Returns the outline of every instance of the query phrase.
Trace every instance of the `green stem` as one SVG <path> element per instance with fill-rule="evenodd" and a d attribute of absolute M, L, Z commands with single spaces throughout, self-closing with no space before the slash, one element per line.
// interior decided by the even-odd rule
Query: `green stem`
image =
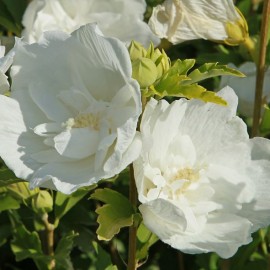
<path fill-rule="evenodd" d="M 270 12 L 270 0 L 265 0 L 264 2 L 263 13 L 262 23 L 261 28 L 260 39 L 259 60 L 257 66 L 256 90 L 255 96 L 254 109 L 253 116 L 252 137 L 258 136 L 259 132 L 259 124 L 260 122 L 262 102 L 263 86 L 265 70 L 265 63 L 266 53 L 268 38 L 268 31 Z"/>
<path fill-rule="evenodd" d="M 128 260 L 128 264 L 127 269 L 130 270 L 135 270 L 139 267 L 138 265 L 138 261 L 136 258 L 136 245 L 137 237 L 136 239 L 137 231 L 137 224 L 134 222 L 132 226 L 129 227 L 129 239 Z M 138 204 L 137 197 L 138 197 L 136 185 L 135 181 L 133 164 L 131 164 L 129 168 L 130 168 L 130 181 L 129 194 L 129 198 L 130 202 L 134 208 L 135 210 L 137 207 L 137 202 Z M 139 119 L 137 128 L 138 132 L 140 129 L 140 125 L 141 119 L 147 100 L 143 95 L 142 98 L 142 113 L 140 118 Z"/>
<path fill-rule="evenodd" d="M 128 259 L 128 270 L 136 270 L 138 266 L 138 262 L 136 259 L 136 242 L 137 226 L 134 222 L 133 225 L 129 227 L 129 240 Z M 129 195 L 129 199 L 132 205 L 136 208 L 137 206 L 137 191 L 135 182 L 133 165 L 131 163 L 130 168 L 130 182 Z"/>
<path fill-rule="evenodd" d="M 52 257 L 53 255 L 54 257 L 54 225 L 49 222 L 48 219 L 48 214 L 46 213 L 42 216 L 42 220 L 45 227 L 46 239 L 46 254 Z M 49 265 L 49 268 L 50 270 L 55 269 L 55 261 L 56 260 L 52 259 Z"/>

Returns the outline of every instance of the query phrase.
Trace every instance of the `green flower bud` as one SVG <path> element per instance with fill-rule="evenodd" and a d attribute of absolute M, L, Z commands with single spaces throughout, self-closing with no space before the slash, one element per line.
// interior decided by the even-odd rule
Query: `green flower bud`
<path fill-rule="evenodd" d="M 154 44 L 153 46 L 152 42 L 147 52 L 147 56 L 146 57 L 152 60 L 155 64 L 156 65 L 158 74 L 157 75 L 157 79 L 159 79 L 170 67 L 170 60 L 163 49 L 162 48 L 162 52 L 158 49 L 154 49 Z"/>
<path fill-rule="evenodd" d="M 241 18 L 233 23 L 231 22 L 227 22 L 226 25 L 226 30 L 228 37 L 225 41 L 224 39 L 225 44 L 233 46 L 238 45 L 244 42 L 249 36 L 248 30 L 248 26 L 246 21 L 240 10 L 237 9 L 238 12 Z"/>
<path fill-rule="evenodd" d="M 128 49 L 130 55 L 131 61 L 133 61 L 146 56 L 147 52 L 145 48 L 139 43 L 135 41 L 132 41 L 130 44 L 129 48 Z"/>
<path fill-rule="evenodd" d="M 158 72 L 156 66 L 152 60 L 147 58 L 140 58 L 142 59 L 138 59 L 132 62 L 132 77 L 137 80 L 140 85 L 141 88 L 145 88 L 153 84 L 157 79 Z"/>
<path fill-rule="evenodd" d="M 52 211 L 53 205 L 53 200 L 49 192 L 44 190 L 40 190 L 40 192 L 35 195 L 32 199 L 32 206 L 33 210 L 37 213 L 46 213 Z"/>

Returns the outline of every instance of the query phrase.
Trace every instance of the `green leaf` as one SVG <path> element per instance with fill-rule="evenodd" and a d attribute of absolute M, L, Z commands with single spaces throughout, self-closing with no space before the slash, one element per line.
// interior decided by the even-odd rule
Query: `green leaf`
<path fill-rule="evenodd" d="M 0 187 L 8 186 L 9 185 L 14 183 L 23 182 L 23 180 L 17 178 L 13 172 L 9 169 L 6 167 L 4 167 L 0 169 Z"/>
<path fill-rule="evenodd" d="M 23 260 L 27 258 L 31 258 L 35 260 L 44 260 L 49 263 L 49 258 L 46 258 L 42 251 L 41 242 L 40 240 L 37 232 L 32 232 L 28 231 L 24 225 L 22 224 L 21 224 L 17 226 L 16 227 L 13 234 L 13 239 L 11 242 L 11 248 L 13 252 L 15 255 L 17 261 L 19 261 Z"/>
<path fill-rule="evenodd" d="M 106 204 L 97 209 L 96 212 L 99 215 L 97 221 L 100 224 L 97 230 L 98 238 L 101 240 L 111 240 L 115 234 L 119 233 L 120 229 L 124 227 L 131 226 L 133 223 L 133 215 L 135 212 L 132 206 L 127 198 L 121 194 L 117 192 L 107 188 L 103 189 L 98 189 L 92 194 L 90 198 L 93 199 L 100 200 Z"/>
<path fill-rule="evenodd" d="M 227 103 L 224 99 L 219 96 L 214 92 L 210 91 L 208 91 L 203 87 L 197 84 L 193 84 L 191 85 L 175 85 L 171 87 L 168 87 L 167 90 L 162 93 L 162 96 L 166 96 L 183 97 L 190 99 L 196 98 L 201 100 L 205 102 L 210 102 L 215 103 L 221 105 L 227 105 Z"/>
<path fill-rule="evenodd" d="M 0 212 L 12 209 L 16 209 L 20 208 L 20 202 L 14 198 L 10 196 L 11 195 L 6 192 L 0 194 Z"/>
<path fill-rule="evenodd" d="M 22 20 L 23 15 L 28 3 L 27 2 L 29 1 L 25 0 L 2 0 L 2 1 L 6 6 L 7 9 L 12 16 L 15 22 L 20 25 Z"/>
<path fill-rule="evenodd" d="M 97 186 L 95 185 L 93 185 L 87 189 L 80 189 L 73 193 L 69 195 L 66 195 L 62 193 L 58 192 L 56 194 L 55 205 L 55 215 L 56 221 L 55 226 L 57 226 L 60 219 L 73 207 L 92 189 L 93 189 Z"/>
<path fill-rule="evenodd" d="M 159 238 L 149 230 L 148 229 L 142 222 L 138 228 L 137 233 L 137 246 L 136 257 L 138 260 L 142 260 L 148 257 L 148 251 L 151 246 L 159 240 Z"/>
<path fill-rule="evenodd" d="M 110 255 L 95 241 L 93 241 L 92 244 L 94 248 L 97 255 L 97 259 L 94 264 L 96 268 L 96 270 L 112 270 L 116 269 L 117 270 L 117 267 L 113 265 L 112 264 Z"/>
<path fill-rule="evenodd" d="M 16 35 L 20 35 L 20 27 L 16 24 L 12 15 L 9 11 L 7 7 L 3 2 L 2 0 L 0 2 L 0 25 L 4 26 L 7 30 L 12 32 L 16 34 Z"/>
<path fill-rule="evenodd" d="M 78 235 L 73 232 L 71 232 L 61 238 L 55 250 L 55 256 L 54 254 L 55 264 L 55 269 L 58 270 L 73 269 L 72 262 L 71 264 L 70 254 L 72 250 L 73 246 L 74 238 Z"/>
<path fill-rule="evenodd" d="M 186 59 L 182 61 L 183 60 L 178 59 L 173 65 L 170 70 L 171 73 L 182 75 L 187 75 L 188 71 L 195 65 L 195 59 Z"/>
<path fill-rule="evenodd" d="M 231 75 L 241 77 L 245 77 L 245 75 L 239 71 L 228 67 L 229 66 L 224 65 L 220 65 L 217 63 L 205 63 L 205 64 L 201 66 L 197 69 L 193 70 L 188 76 L 190 80 L 183 82 L 183 84 L 192 84 L 213 77 L 224 75 Z"/>
<path fill-rule="evenodd" d="M 20 182 L 16 183 L 13 183 L 8 186 L 6 186 L 6 188 L 10 195 L 11 195 L 15 198 L 19 199 L 20 200 L 26 200 L 32 197 L 36 194 L 39 193 L 39 189 L 38 188 L 31 190 L 29 188 L 29 183 L 27 182 Z"/>
<path fill-rule="evenodd" d="M 260 129 L 261 133 L 266 134 L 270 133 L 270 108 L 268 106 L 264 106 L 264 110 L 261 123 L 260 125 Z"/>
<path fill-rule="evenodd" d="M 0 229 L 0 247 L 6 243 L 7 242 L 7 238 L 9 238 L 12 234 L 11 228 L 10 224 L 6 224 L 8 223 L 4 224 L 2 222 Z"/>

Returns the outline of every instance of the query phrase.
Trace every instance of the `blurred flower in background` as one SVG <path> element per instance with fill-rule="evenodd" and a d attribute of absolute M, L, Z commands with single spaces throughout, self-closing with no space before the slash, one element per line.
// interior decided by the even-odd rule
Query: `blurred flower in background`
<path fill-rule="evenodd" d="M 234 89 L 239 99 L 238 109 L 241 114 L 248 117 L 252 117 L 253 113 L 255 95 L 256 81 L 256 66 L 254 62 L 246 62 L 237 68 L 237 67 L 232 64 L 229 64 L 230 67 L 235 68 L 247 76 L 243 78 L 228 76 L 221 76 L 220 89 L 228 85 Z M 263 101 L 266 103 L 270 102 L 270 69 L 267 69 L 265 73 L 263 89 Z"/>
<path fill-rule="evenodd" d="M 205 39 L 217 41 L 223 41 L 230 45 L 236 45 L 244 41 L 248 34 L 248 30 L 246 22 L 244 18 L 234 5 L 232 0 L 225 1 L 223 0 L 180 0 L 165 0 L 164 4 L 156 6 L 153 10 L 153 13 L 149 21 L 149 26 L 158 37 L 168 39 L 171 43 L 176 44 L 188 40 L 201 39 Z"/>
<path fill-rule="evenodd" d="M 1 142 L 0 155 L 8 167 L 14 171 L 17 177 L 28 180 L 32 188 L 40 186 L 51 188 L 68 194 L 83 186 L 87 186 L 95 183 L 102 179 L 111 177 L 120 172 L 139 155 L 141 142 L 136 134 L 136 129 L 138 118 L 141 112 L 141 98 L 139 84 L 131 78 L 131 64 L 128 50 L 122 42 L 114 38 L 104 37 L 94 23 L 82 27 L 71 34 L 58 31 L 44 33 L 39 43 L 31 44 L 18 40 L 15 46 L 15 55 L 11 73 L 12 82 L 11 89 L 11 98 L 0 95 L 0 138 Z"/>
<path fill-rule="evenodd" d="M 229 103 L 227 107 L 195 100 L 189 100 L 181 99 L 170 104 L 164 100 L 158 102 L 153 99 L 146 105 L 141 124 L 142 150 L 141 155 L 134 165 L 136 183 L 141 204 L 139 208 L 143 216 L 144 224 L 164 242 L 183 252 L 193 254 L 211 252 L 216 252 L 220 257 L 227 258 L 233 256 L 239 247 L 252 241 L 251 234 L 260 228 L 268 225 L 270 221 L 270 170 L 270 144 L 269 140 L 262 138 L 249 139 L 245 123 L 236 115 L 237 97 L 231 88 L 227 87 L 218 93 Z"/>
<path fill-rule="evenodd" d="M 147 24 L 143 21 L 146 8 L 146 4 L 144 0 L 33 0 L 28 6 L 23 17 L 23 24 L 25 28 L 22 34 L 24 36 L 25 40 L 31 43 L 38 41 L 44 31 L 53 30 L 61 30 L 70 33 L 77 29 L 84 24 L 96 22 L 104 35 L 118 38 L 119 39 L 124 42 L 130 43 L 131 40 L 135 40 L 140 42 L 145 46 L 149 46 L 151 40 L 156 46 L 159 42 L 159 38 L 154 35 Z"/>

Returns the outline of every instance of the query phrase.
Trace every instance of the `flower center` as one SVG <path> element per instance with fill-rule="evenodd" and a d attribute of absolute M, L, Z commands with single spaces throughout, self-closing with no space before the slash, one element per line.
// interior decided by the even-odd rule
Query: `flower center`
<path fill-rule="evenodd" d="M 172 180 L 179 180 L 183 179 L 191 181 L 198 180 L 199 178 L 199 172 L 194 170 L 194 169 L 189 168 L 185 168 L 180 170 L 179 170 L 173 178 Z"/>
<path fill-rule="evenodd" d="M 69 118 L 64 124 L 65 127 L 69 129 L 74 128 L 78 128 L 91 127 L 95 130 L 99 130 L 99 115 L 97 114 L 88 113 L 84 114 L 79 114 L 74 118 Z"/>

